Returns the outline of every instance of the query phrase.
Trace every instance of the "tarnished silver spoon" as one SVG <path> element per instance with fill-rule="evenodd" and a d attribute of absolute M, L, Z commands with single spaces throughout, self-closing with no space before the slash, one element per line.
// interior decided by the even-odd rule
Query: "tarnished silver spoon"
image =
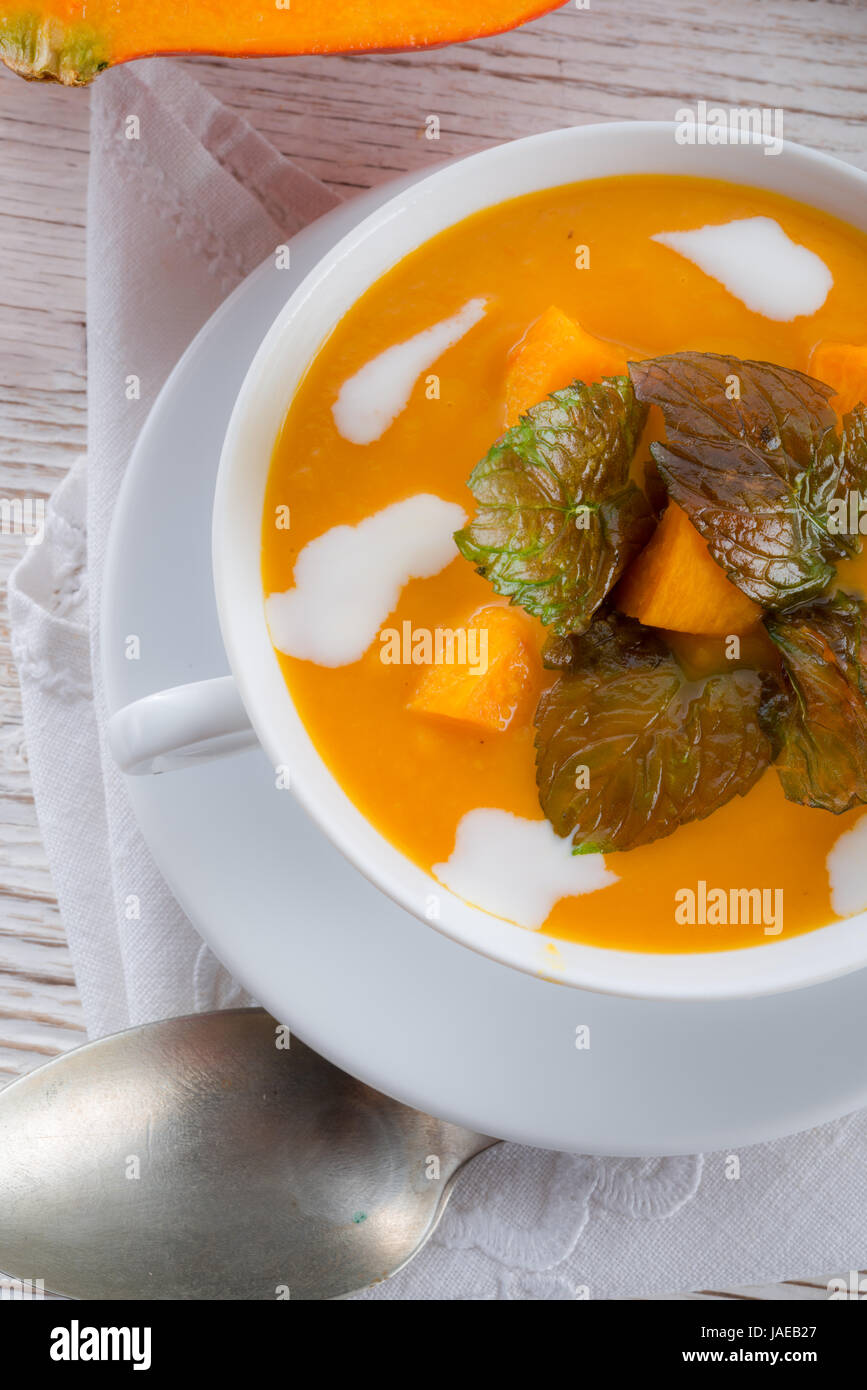
<path fill-rule="evenodd" d="M 0 1094 L 0 1269 L 19 1280 L 43 1280 L 45 1290 L 81 1299 L 329 1299 L 367 1286 L 396 1272 L 423 1246 L 440 1219 L 457 1173 L 470 1158 L 497 1141 L 419 1113 L 372 1090 L 317 1056 L 260 1009 L 239 1009 L 153 1023 L 83 1046 L 15 1082 Z"/>

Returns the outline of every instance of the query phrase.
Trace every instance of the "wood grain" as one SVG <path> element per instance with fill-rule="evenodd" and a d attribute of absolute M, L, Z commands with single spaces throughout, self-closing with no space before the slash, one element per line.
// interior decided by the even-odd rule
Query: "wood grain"
<path fill-rule="evenodd" d="M 421 55 L 243 61 L 220 59 L 184 59 L 211 90 L 305 168 L 344 193 L 504 140 L 559 126 L 603 119 L 672 119 L 677 109 L 702 98 L 712 103 L 782 107 L 787 136 L 867 167 L 867 10 L 859 0 L 685 0 L 662 7 L 657 0 L 590 0 L 589 10 L 571 5 L 514 34 Z M 24 84 L 2 69 L 0 90 L 0 497 L 48 495 L 86 443 L 84 276 L 88 93 L 39 84 Z M 0 1084 L 83 1040 L 82 1018 L 29 786 L 18 696 L 4 611 L 0 616 Z M 748 1297 L 825 1297 L 825 1279 L 740 1293 Z M 20 552 L 20 542 L 0 535 L 0 573 L 4 578 Z M 424 139 L 425 117 L 439 116 L 441 139 Z M 710 1290 L 690 1297 L 720 1297 Z"/>

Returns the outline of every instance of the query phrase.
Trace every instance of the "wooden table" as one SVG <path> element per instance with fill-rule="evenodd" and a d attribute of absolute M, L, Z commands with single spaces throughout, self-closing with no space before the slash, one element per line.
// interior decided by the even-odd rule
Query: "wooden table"
<path fill-rule="evenodd" d="M 672 119 L 678 108 L 703 98 L 711 104 L 782 107 L 786 135 L 867 168 L 867 11 L 862 0 L 674 0 L 591 0 L 588 10 L 569 2 L 562 10 L 514 34 L 421 55 L 243 61 L 219 59 L 184 59 L 223 101 L 239 110 L 282 151 L 345 194 L 411 169 L 521 135 L 601 119 Z M 84 287 L 85 217 L 88 140 L 88 92 L 22 82 L 3 69 L 0 84 L 0 497 L 47 496 L 86 444 Z M 84 1036 L 80 1006 L 30 790 L 14 667 L 10 661 L 5 605 L 0 626 L 0 1084 L 79 1043 Z M 739 1293 L 748 1297 L 823 1297 L 825 1279 Z M 0 563 L 4 577 L 20 553 L 21 540 L 0 535 Z M 440 142 L 424 139 L 425 117 L 440 116 Z"/>

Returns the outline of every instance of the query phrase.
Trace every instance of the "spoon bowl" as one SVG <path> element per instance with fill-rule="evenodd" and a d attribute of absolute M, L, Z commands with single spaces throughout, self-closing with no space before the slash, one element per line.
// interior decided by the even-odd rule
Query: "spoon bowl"
<path fill-rule="evenodd" d="M 42 1280 L 47 1290 L 79 1299 L 326 1299 L 340 1297 L 390 1276 L 416 1254 L 436 1227 L 462 1164 L 496 1141 L 417 1112 L 365 1086 L 315 1054 L 261 1009 L 236 1009 L 152 1023 L 85 1045 L 15 1082 L 0 1094 L 0 1269 L 21 1280 Z"/>

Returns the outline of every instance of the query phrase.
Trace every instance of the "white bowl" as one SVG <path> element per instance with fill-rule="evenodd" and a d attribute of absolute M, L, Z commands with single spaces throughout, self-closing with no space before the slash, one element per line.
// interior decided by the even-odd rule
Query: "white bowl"
<path fill-rule="evenodd" d="M 221 680 L 149 697 L 114 716 L 111 733 L 116 756 L 127 771 L 154 770 L 240 742 L 244 711 L 274 767 L 287 768 L 293 790 L 312 818 L 362 873 L 398 903 L 424 921 L 431 894 L 439 899 L 439 917 L 430 926 L 504 964 L 572 986 L 638 997 L 698 1000 L 751 996 L 802 987 L 867 965 L 867 914 L 785 940 L 745 949 L 684 955 L 625 952 L 556 940 L 556 957 L 544 949 L 553 938 L 515 926 L 461 901 L 401 854 L 361 814 L 324 764 L 291 700 L 265 622 L 261 569 L 261 531 L 266 483 L 274 445 L 289 404 L 306 369 L 331 330 L 370 285 L 419 245 L 475 212 L 520 195 L 582 180 L 628 174 L 676 174 L 718 178 L 775 191 L 813 206 L 867 231 L 867 175 L 833 158 L 789 144 L 771 158 L 759 144 L 680 145 L 670 123 L 616 123 L 559 130 L 500 146 L 450 165 L 403 191 L 356 227 L 324 257 L 283 308 L 255 356 L 235 404 L 222 451 L 213 514 L 214 579 L 222 633 L 236 688 Z"/>

